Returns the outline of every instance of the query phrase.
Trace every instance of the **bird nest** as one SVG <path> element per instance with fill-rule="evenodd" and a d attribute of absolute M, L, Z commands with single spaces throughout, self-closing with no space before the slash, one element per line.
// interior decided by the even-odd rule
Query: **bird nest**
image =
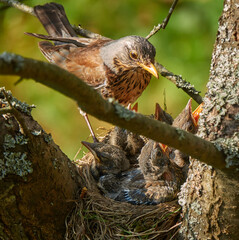
<path fill-rule="evenodd" d="M 180 222 L 180 211 L 181 209 L 176 200 L 174 201 L 162 203 L 153 206 L 147 205 L 133 205 L 129 203 L 116 201 L 106 197 L 101 194 L 93 177 L 90 171 L 90 166 L 92 162 L 92 156 L 89 152 L 83 159 L 77 162 L 79 167 L 81 190 L 79 193 L 79 199 L 76 203 L 76 207 L 71 213 L 66 220 L 66 228 L 67 226 L 66 237 L 67 240 L 78 239 L 155 239 L 173 239 L 177 233 Z"/>

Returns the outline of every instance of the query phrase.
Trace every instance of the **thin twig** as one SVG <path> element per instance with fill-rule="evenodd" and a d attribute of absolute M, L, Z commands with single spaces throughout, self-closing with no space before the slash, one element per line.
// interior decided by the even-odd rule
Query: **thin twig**
<path fill-rule="evenodd" d="M 73 28 L 75 32 L 79 35 L 83 37 L 95 39 L 108 39 L 108 38 L 96 33 L 94 33 L 86 29 L 83 29 L 80 25 L 78 26 L 72 25 Z"/>
<path fill-rule="evenodd" d="M 29 135 L 29 131 L 27 125 L 26 127 L 25 121 L 22 117 L 20 113 L 18 111 L 12 104 L 8 94 L 3 86 L 1 89 L 0 87 L 0 93 L 4 93 L 3 94 L 9 106 L 5 108 L 0 109 L 1 110 L 0 112 L 1 114 L 12 113 L 18 123 L 20 130 L 22 134 Z"/>
<path fill-rule="evenodd" d="M 0 108 L 0 115 L 6 114 L 9 113 L 13 113 L 13 111 L 11 107 L 3 107 L 5 108 Z"/>
<path fill-rule="evenodd" d="M 173 4 L 172 5 L 169 10 L 167 17 L 164 19 L 162 23 L 157 25 L 158 26 L 154 26 L 153 30 L 146 36 L 146 39 L 148 39 L 158 32 L 161 28 L 164 29 L 165 29 L 174 10 L 178 1 L 179 0 L 174 0 Z"/>
<path fill-rule="evenodd" d="M 0 2 L 1 2 L 9 6 L 13 7 L 22 11 L 30 14 L 34 16 L 36 16 L 32 7 L 30 7 L 24 4 L 14 0 L 0 0 Z M 90 38 L 107 38 L 99 34 L 94 33 L 88 30 L 84 29 L 80 26 L 71 25 L 77 34 L 83 37 Z"/>
<path fill-rule="evenodd" d="M 18 85 L 20 83 L 25 79 L 21 77 L 14 83 L 14 86 Z"/>
<path fill-rule="evenodd" d="M 199 93 L 201 93 L 195 89 L 193 85 L 192 85 L 188 82 L 181 77 L 183 76 L 173 74 L 173 73 L 169 71 L 162 65 L 158 63 L 155 64 L 157 70 L 160 75 L 166 78 L 176 85 L 179 89 L 180 88 L 196 101 L 199 105 L 200 104 L 204 101 L 203 100 Z"/>
<path fill-rule="evenodd" d="M 1 2 L 8 5 L 9 6 L 13 7 L 22 11 L 30 14 L 35 16 L 33 9 L 33 8 L 26 5 L 17 1 L 13 0 L 0 0 L 0 2 Z"/>

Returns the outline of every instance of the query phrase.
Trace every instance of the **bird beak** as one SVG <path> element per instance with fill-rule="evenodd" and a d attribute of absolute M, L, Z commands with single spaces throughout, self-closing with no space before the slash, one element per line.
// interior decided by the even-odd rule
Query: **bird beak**
<path fill-rule="evenodd" d="M 159 78 L 158 72 L 157 71 L 154 65 L 155 64 L 149 63 L 151 64 L 146 65 L 142 63 L 139 63 L 140 66 L 147 71 L 157 78 Z"/>
<path fill-rule="evenodd" d="M 131 104 L 129 109 L 132 111 L 136 112 L 137 114 L 138 110 L 138 103 L 137 101 L 133 107 L 132 108 Z"/>
<path fill-rule="evenodd" d="M 192 114 L 195 126 L 197 126 L 199 120 L 200 114 L 201 113 L 203 108 L 202 109 L 203 104 L 204 103 L 201 104 L 196 108 Z"/>
<path fill-rule="evenodd" d="M 188 109 L 189 113 L 195 127 L 197 127 L 198 119 L 196 120 L 193 113 L 195 112 L 192 112 L 192 98 L 190 98 L 186 106 L 186 109 Z M 196 117 L 196 114 L 195 115 Z"/>
<path fill-rule="evenodd" d="M 95 150 L 94 149 L 94 143 L 90 143 L 85 141 L 80 142 L 91 152 L 97 162 L 100 163 L 101 162 L 100 159 L 97 154 Z"/>
<path fill-rule="evenodd" d="M 162 149 L 165 154 L 168 148 L 168 146 L 164 144 L 160 143 L 159 144 L 160 148 Z"/>
<path fill-rule="evenodd" d="M 162 109 L 158 103 L 156 103 L 155 108 L 155 112 L 154 119 L 156 120 L 160 120 L 160 115 L 162 114 L 160 114 L 162 111 Z"/>

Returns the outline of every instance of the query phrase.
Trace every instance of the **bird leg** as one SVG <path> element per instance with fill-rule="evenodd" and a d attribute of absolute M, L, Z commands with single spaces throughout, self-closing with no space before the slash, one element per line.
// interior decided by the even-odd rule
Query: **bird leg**
<path fill-rule="evenodd" d="M 138 103 L 137 101 L 133 107 L 132 108 L 132 104 L 130 103 L 128 104 L 127 109 L 133 111 L 137 113 L 138 111 Z"/>
<path fill-rule="evenodd" d="M 80 113 L 84 118 L 90 131 L 92 137 L 94 142 L 99 142 L 95 135 L 95 134 L 90 123 L 87 113 L 83 111 L 79 108 L 78 108 L 80 112 Z"/>

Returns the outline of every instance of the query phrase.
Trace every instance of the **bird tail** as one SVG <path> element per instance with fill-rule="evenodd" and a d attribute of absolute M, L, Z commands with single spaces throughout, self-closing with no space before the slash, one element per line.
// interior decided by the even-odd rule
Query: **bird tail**
<path fill-rule="evenodd" d="M 48 3 L 44 5 L 38 5 L 34 7 L 34 11 L 37 17 L 40 21 L 49 35 L 53 37 L 77 37 L 77 35 L 71 26 L 67 17 L 63 6 L 59 4 L 55 3 L 51 2 L 53 3 Z"/>

